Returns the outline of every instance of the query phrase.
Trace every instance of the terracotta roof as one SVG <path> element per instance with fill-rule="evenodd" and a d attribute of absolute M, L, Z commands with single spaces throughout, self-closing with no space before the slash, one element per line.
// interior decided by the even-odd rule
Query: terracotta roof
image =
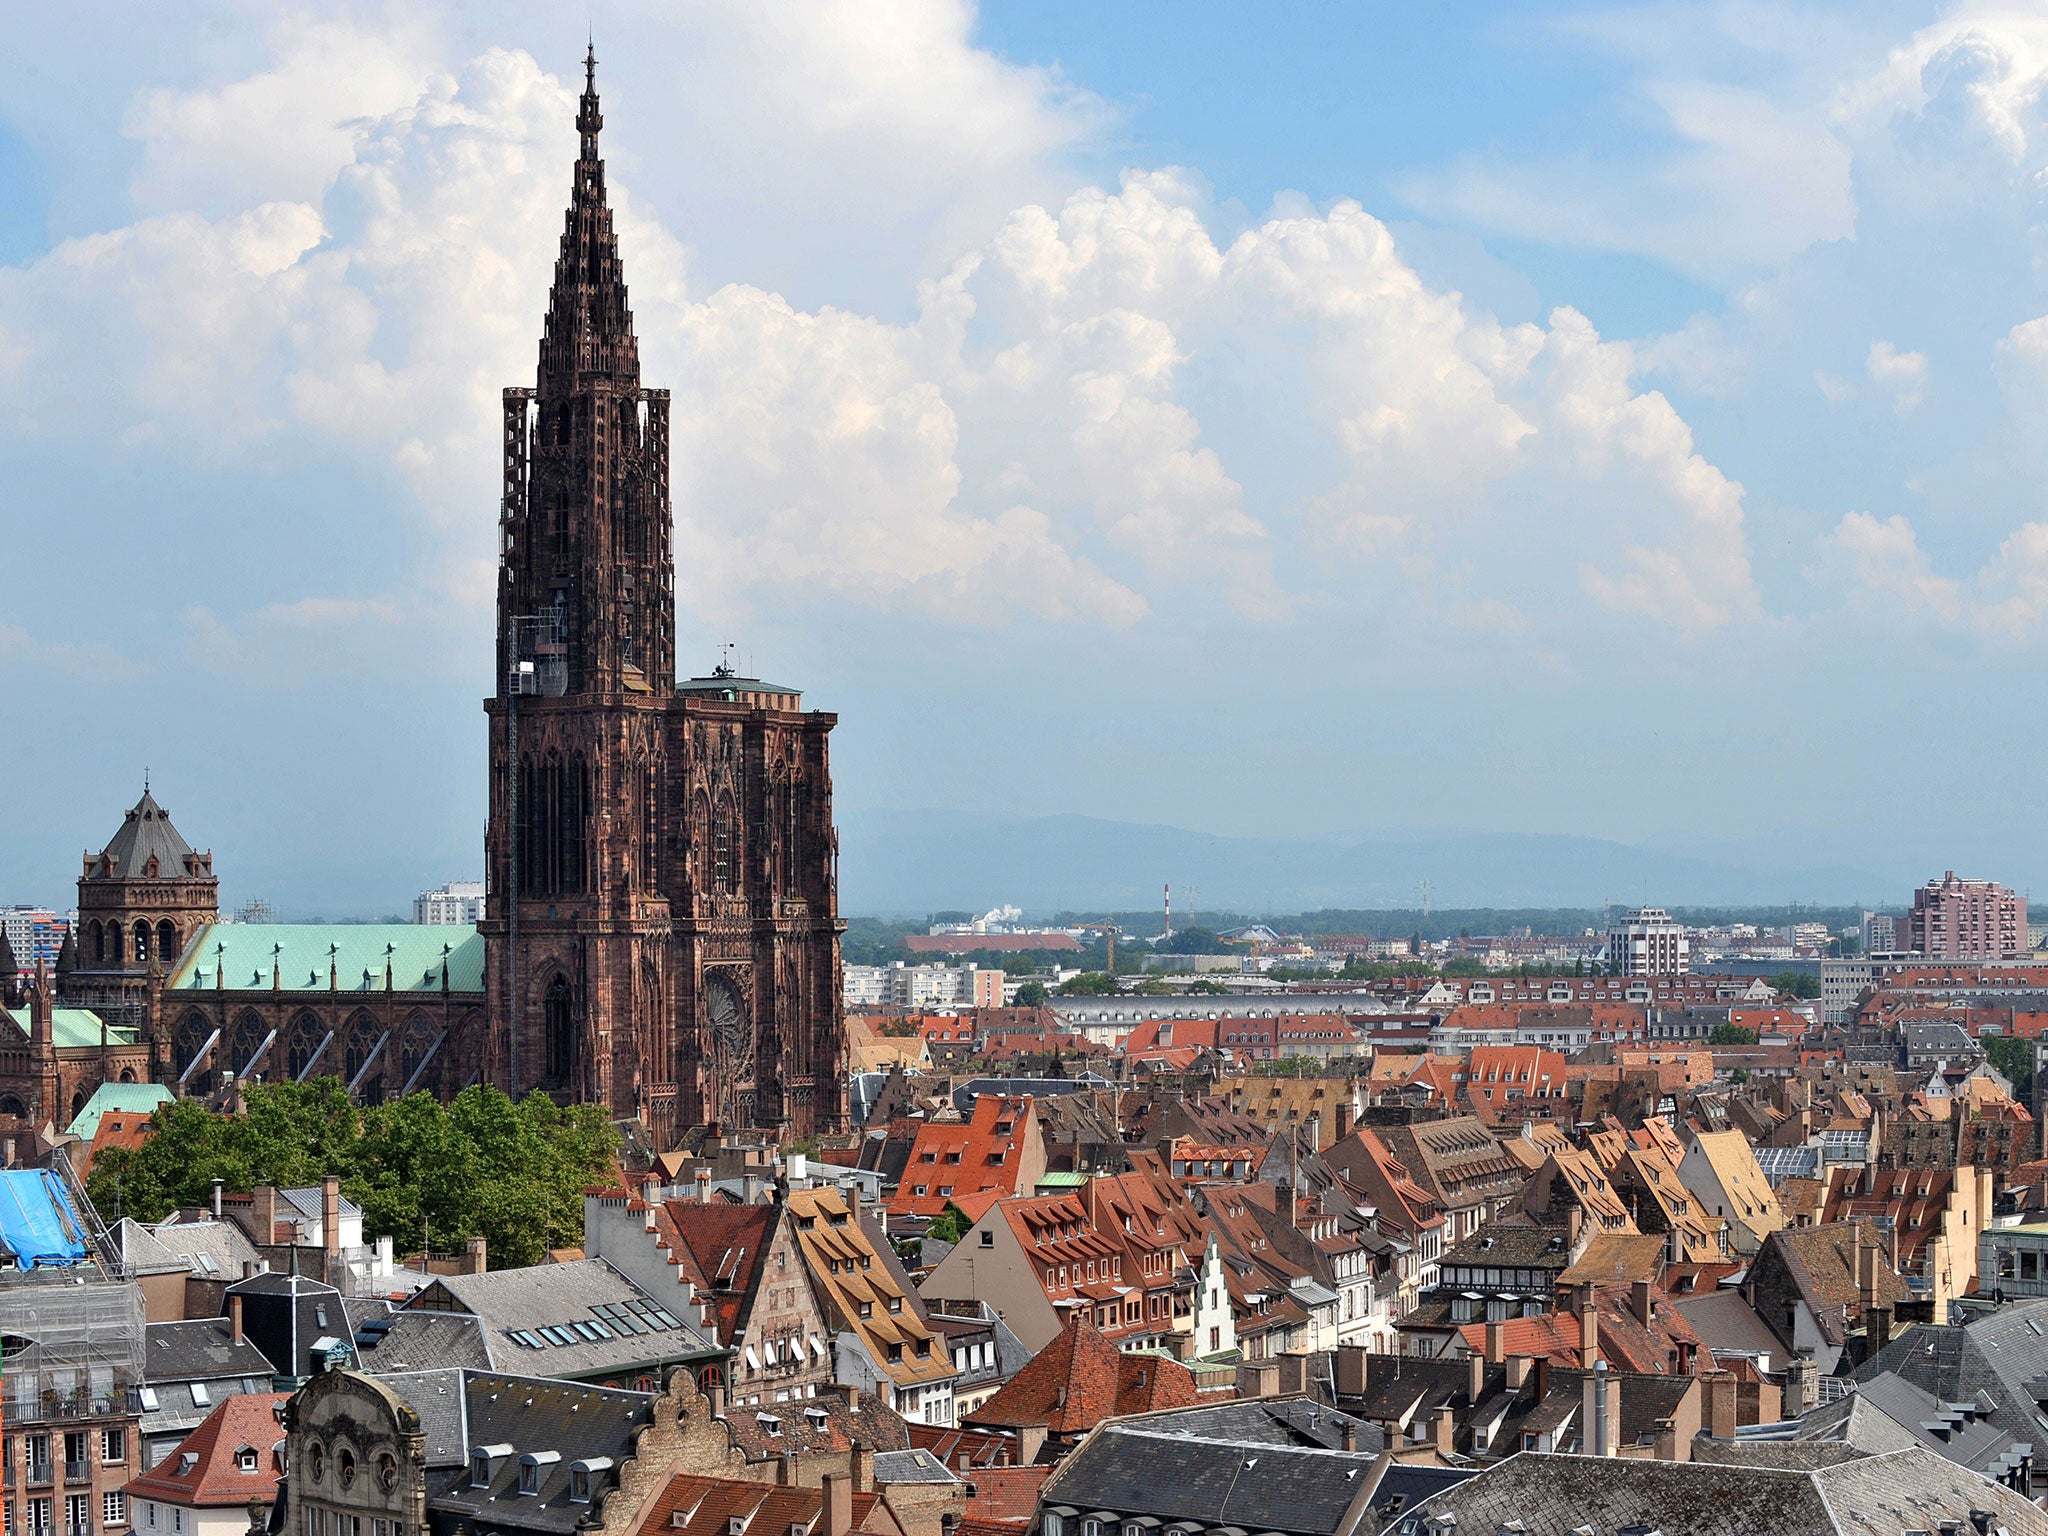
<path fill-rule="evenodd" d="M 1626 1285 L 1638 1280 L 1654 1281 L 1660 1272 L 1665 1240 L 1662 1236 L 1616 1233 L 1594 1235 L 1578 1259 L 1558 1275 L 1558 1285 L 1589 1283 L 1597 1285 Z"/>
<path fill-rule="evenodd" d="M 1195 1378 L 1185 1365 L 1164 1356 L 1123 1353 L 1078 1309 L 1070 1314 L 1061 1332 L 990 1399 L 967 1416 L 970 1423 L 1006 1427 L 1044 1426 L 1053 1434 L 1080 1434 L 1107 1418 L 1157 1409 L 1193 1405 L 1197 1400 Z"/>
<path fill-rule="evenodd" d="M 248 1393 L 225 1398 L 160 1464 L 124 1485 L 131 1497 L 142 1497 L 189 1507 L 245 1507 L 253 1497 L 268 1503 L 275 1499 L 281 1471 L 275 1449 L 284 1438 L 274 1410 L 286 1401 L 288 1394 Z"/>
<path fill-rule="evenodd" d="M 965 1474 L 968 1480 L 963 1524 L 976 1520 L 998 1523 L 1007 1528 L 1020 1528 L 1028 1524 L 1035 1511 L 1039 1490 L 1054 1469 L 1042 1466 L 982 1467 Z"/>
<path fill-rule="evenodd" d="M 658 1532 L 681 1532 L 693 1536 L 726 1536 L 730 1520 L 739 1519 L 743 1528 L 785 1536 L 795 1528 L 822 1532 L 825 1515 L 823 1488 L 713 1478 L 676 1473 L 648 1507 L 637 1528 L 645 1536 Z M 885 1508 L 880 1511 L 887 1524 L 878 1527 L 869 1524 L 882 1500 L 874 1492 L 853 1492 L 852 1513 L 855 1529 L 896 1529 Z"/>
<path fill-rule="evenodd" d="M 896 1192 L 888 1207 L 890 1215 L 936 1217 L 950 1200 L 988 1190 L 1007 1195 L 1018 1193 L 1017 1182 L 1026 1136 L 1032 1133 L 1033 1117 L 1031 1096 L 984 1094 L 976 1098 L 971 1121 L 929 1122 L 919 1127 Z"/>

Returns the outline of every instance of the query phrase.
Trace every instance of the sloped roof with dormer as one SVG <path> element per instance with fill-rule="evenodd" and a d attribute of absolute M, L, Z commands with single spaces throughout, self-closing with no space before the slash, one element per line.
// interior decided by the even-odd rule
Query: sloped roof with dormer
<path fill-rule="evenodd" d="M 191 873 L 187 862 L 196 852 L 171 822 L 168 813 L 146 788 L 142 798 L 125 815 L 123 823 L 101 851 L 103 876 L 96 873 L 88 878 L 138 879 L 142 878 L 187 879 Z M 153 876 L 150 867 L 153 859 L 156 867 Z"/>

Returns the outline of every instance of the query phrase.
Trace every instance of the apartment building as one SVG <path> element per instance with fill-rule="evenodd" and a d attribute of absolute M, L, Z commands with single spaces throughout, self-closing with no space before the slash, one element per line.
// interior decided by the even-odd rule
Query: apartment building
<path fill-rule="evenodd" d="M 2028 952 L 2027 898 L 1991 881 L 1960 879 L 1950 870 L 1915 892 L 1912 909 L 1905 919 L 1904 948 L 1917 954 L 1946 959 L 2009 958 Z"/>

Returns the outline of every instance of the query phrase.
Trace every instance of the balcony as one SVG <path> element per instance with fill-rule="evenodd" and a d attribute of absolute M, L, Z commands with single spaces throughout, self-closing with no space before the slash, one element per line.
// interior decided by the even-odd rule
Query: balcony
<path fill-rule="evenodd" d="M 24 1483 L 28 1486 L 48 1485 L 54 1481 L 53 1463 L 48 1460 L 31 1460 L 25 1462 Z"/>
<path fill-rule="evenodd" d="M 92 1478 L 92 1463 L 88 1460 L 71 1460 L 67 1459 L 64 1464 L 64 1480 L 67 1485 L 89 1484 Z"/>

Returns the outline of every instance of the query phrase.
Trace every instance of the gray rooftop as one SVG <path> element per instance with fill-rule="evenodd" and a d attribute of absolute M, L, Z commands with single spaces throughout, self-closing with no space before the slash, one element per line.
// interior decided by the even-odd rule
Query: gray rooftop
<path fill-rule="evenodd" d="M 479 1321 L 483 1345 L 492 1368 L 553 1377 L 577 1377 L 630 1371 L 726 1353 L 721 1346 L 650 1297 L 602 1258 L 437 1278 L 400 1311 L 438 1311 L 442 1292 Z"/>
<path fill-rule="evenodd" d="M 123 823 L 102 850 L 111 863 L 114 878 L 145 878 L 151 858 L 158 860 L 157 878 L 182 879 L 189 877 L 185 859 L 195 851 L 176 829 L 164 809 L 146 789 L 141 799 L 125 815 Z"/>
<path fill-rule="evenodd" d="M 876 1452 L 873 1459 L 873 1476 L 877 1487 L 905 1483 L 950 1484 L 959 1480 L 930 1450 L 914 1449 Z"/>
<path fill-rule="evenodd" d="M 2048 1536 L 2048 1516 L 2024 1498 L 1930 1452 L 1916 1448 L 1856 1459 L 1807 1472 L 1722 1463 L 1672 1462 L 1522 1452 L 1427 1500 L 1402 1522 L 1401 1531 L 1421 1531 L 1426 1519 L 1455 1513 L 1460 1531 L 1484 1533 L 1517 1521 L 1528 1536 L 1568 1536 L 1585 1525 L 1604 1535 L 1632 1525 L 1669 1536 L 1902 1536 L 1905 1531 L 1935 1531 L 1943 1520 L 1970 1521 L 1971 1510 L 1986 1510 L 2013 1536 Z"/>

